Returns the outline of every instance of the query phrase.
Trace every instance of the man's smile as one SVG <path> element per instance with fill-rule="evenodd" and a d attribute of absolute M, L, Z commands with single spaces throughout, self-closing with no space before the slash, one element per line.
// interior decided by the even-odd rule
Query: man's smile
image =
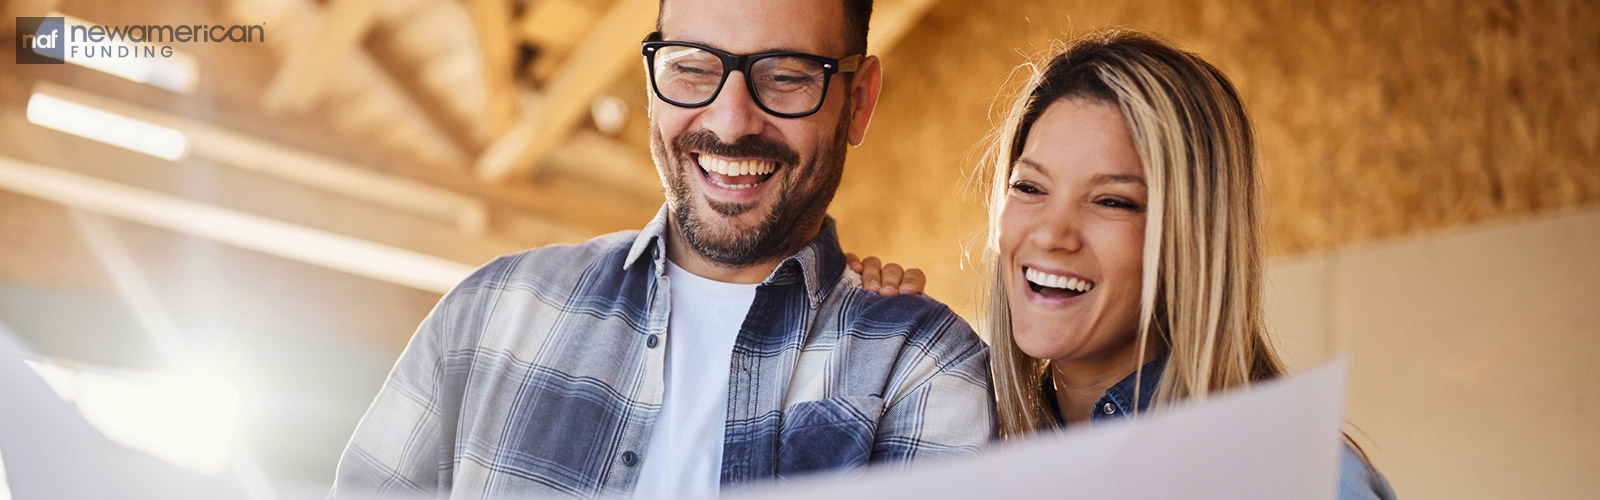
<path fill-rule="evenodd" d="M 700 153 L 690 153 L 691 159 L 698 167 L 703 184 L 714 198 L 726 201 L 744 202 L 756 199 L 764 189 L 761 190 L 780 168 L 781 162 L 768 159 L 746 158 L 730 158 Z"/>
<path fill-rule="evenodd" d="M 695 154 L 694 157 L 704 176 L 718 186 L 730 189 L 747 189 L 755 187 L 769 179 L 778 168 L 778 162 L 770 160 L 753 159 L 733 160 L 702 154 Z"/>

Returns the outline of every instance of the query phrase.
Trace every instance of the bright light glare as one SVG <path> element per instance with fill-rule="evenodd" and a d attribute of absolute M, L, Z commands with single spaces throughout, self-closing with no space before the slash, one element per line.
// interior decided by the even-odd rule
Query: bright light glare
<path fill-rule="evenodd" d="M 63 54 L 66 62 L 82 66 L 134 81 L 151 85 L 186 94 L 193 92 L 197 85 L 198 77 L 198 64 L 192 56 L 174 49 L 170 57 L 129 57 L 104 57 L 96 49 L 109 45 L 113 54 L 133 52 L 135 48 L 146 44 L 131 44 L 123 41 L 106 39 L 100 42 L 91 43 L 84 41 L 78 45 L 82 48 L 75 55 L 73 50 L 65 50 Z M 50 16 L 64 18 L 64 28 L 70 33 L 73 26 L 91 26 L 95 23 L 54 12 Z M 89 51 L 94 51 L 93 57 L 89 57 Z"/>
<path fill-rule="evenodd" d="M 620 132 L 627 119 L 628 107 L 623 100 L 614 96 L 604 95 L 594 99 L 591 104 L 591 116 L 597 128 L 602 132 L 609 135 L 615 135 Z"/>
<path fill-rule="evenodd" d="M 0 500 L 11 500 L 12 497 L 10 491 L 9 485 L 7 481 L 4 463 L 3 454 L 0 454 Z"/>
<path fill-rule="evenodd" d="M 232 385 L 214 379 L 191 376 L 100 370 L 29 361 L 29 365 L 63 398 L 75 404 L 87 421 L 113 441 L 144 452 L 178 466 L 209 474 L 220 473 L 227 465 L 238 420 L 239 406 L 238 392 Z"/>
<path fill-rule="evenodd" d="M 35 92 L 30 98 L 26 112 L 27 118 L 31 123 L 97 141 L 168 160 L 178 160 L 186 155 L 188 147 L 185 135 L 179 131 L 45 94 Z"/>

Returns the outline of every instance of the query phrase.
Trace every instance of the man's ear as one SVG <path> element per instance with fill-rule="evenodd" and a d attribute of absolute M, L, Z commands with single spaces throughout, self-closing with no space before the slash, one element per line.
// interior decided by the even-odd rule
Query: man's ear
<path fill-rule="evenodd" d="M 848 139 L 851 146 L 860 146 L 863 142 L 881 90 L 882 78 L 881 61 L 875 56 L 866 56 L 852 79 L 851 92 L 851 112 Z"/>

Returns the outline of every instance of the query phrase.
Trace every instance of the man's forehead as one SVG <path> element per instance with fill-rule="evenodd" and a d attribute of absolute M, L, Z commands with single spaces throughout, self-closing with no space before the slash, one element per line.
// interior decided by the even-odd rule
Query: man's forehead
<path fill-rule="evenodd" d="M 736 53 L 750 53 L 779 50 L 788 50 L 842 57 L 846 46 L 844 28 L 845 18 L 842 0 L 664 0 L 660 20 L 664 39 L 699 43 Z"/>

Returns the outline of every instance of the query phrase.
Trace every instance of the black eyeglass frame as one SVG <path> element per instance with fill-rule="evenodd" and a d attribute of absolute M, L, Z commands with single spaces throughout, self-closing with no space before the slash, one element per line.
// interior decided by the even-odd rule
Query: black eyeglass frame
<path fill-rule="evenodd" d="M 865 55 L 857 54 L 838 59 L 798 52 L 780 51 L 738 55 L 696 43 L 676 41 L 662 41 L 660 32 L 653 32 L 641 43 L 641 53 L 646 59 L 651 87 L 657 97 L 672 105 L 685 108 L 697 108 L 710 105 L 719 95 L 732 71 L 744 72 L 747 89 L 756 105 L 768 114 L 784 118 L 798 118 L 811 115 L 820 110 L 825 100 L 832 77 L 838 73 L 852 73 L 857 71 Z M 821 95 L 816 105 L 808 111 L 793 113 L 776 112 L 761 101 L 754 79 L 750 77 L 750 69 L 757 62 L 763 59 L 780 56 L 804 58 L 820 63 L 824 73 Z M 709 97 L 700 102 L 686 103 L 667 98 L 660 90 L 656 81 L 654 58 L 659 49 L 669 46 L 684 46 L 704 51 L 718 57 L 724 69 L 716 89 Z"/>

